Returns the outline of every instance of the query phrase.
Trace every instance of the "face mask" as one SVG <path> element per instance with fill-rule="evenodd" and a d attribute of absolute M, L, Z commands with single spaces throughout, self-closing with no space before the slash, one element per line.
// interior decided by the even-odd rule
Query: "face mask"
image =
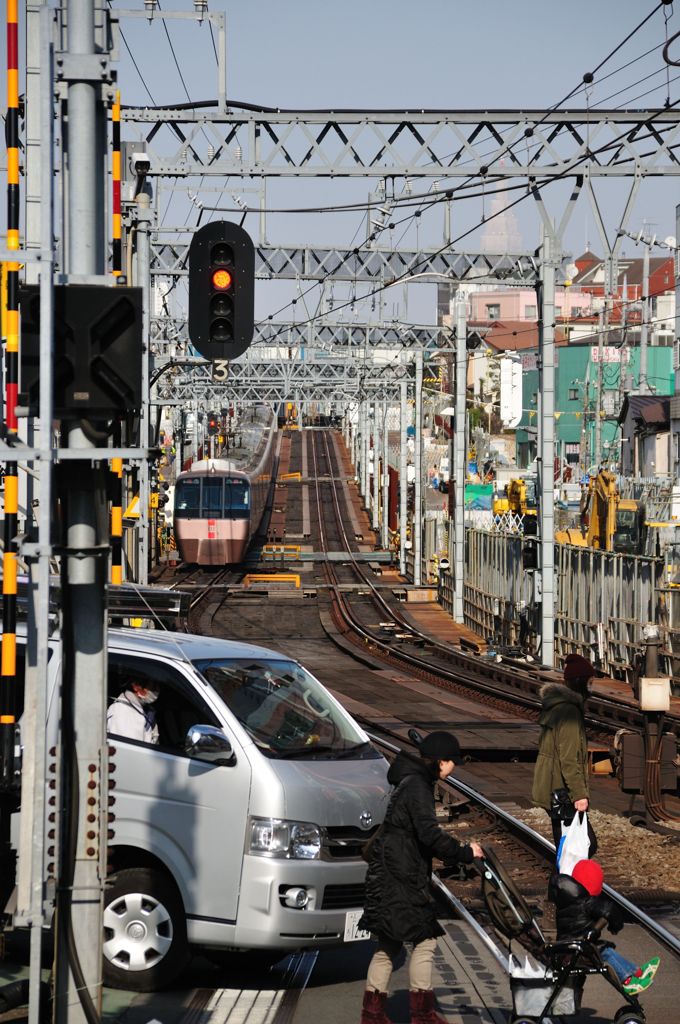
<path fill-rule="evenodd" d="M 138 699 L 142 705 L 148 705 L 153 703 L 157 700 L 159 695 L 159 691 L 157 690 L 148 689 L 144 695 L 138 694 Z"/>

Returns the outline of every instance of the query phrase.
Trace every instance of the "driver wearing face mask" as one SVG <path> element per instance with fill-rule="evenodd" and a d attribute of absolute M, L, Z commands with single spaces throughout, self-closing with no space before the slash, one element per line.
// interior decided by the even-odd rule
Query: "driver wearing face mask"
<path fill-rule="evenodd" d="M 155 710 L 153 706 L 159 695 L 159 687 L 153 683 L 143 684 L 134 680 L 128 687 L 109 707 L 107 715 L 107 733 L 150 744 L 158 744 L 159 736 Z"/>

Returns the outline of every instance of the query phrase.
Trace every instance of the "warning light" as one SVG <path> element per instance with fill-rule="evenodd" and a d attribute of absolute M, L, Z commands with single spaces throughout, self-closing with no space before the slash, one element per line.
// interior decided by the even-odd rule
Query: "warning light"
<path fill-rule="evenodd" d="M 240 226 L 231 222 L 212 222 L 196 230 L 192 239 L 189 255 L 189 297 L 188 324 L 191 343 L 201 355 L 210 360 L 231 360 L 244 353 L 252 339 L 254 330 L 254 301 L 255 255 L 252 239 Z"/>
<path fill-rule="evenodd" d="M 212 284 L 214 288 L 221 290 L 227 290 L 231 285 L 233 280 L 232 275 L 227 269 L 219 269 L 214 271 L 212 278 Z"/>

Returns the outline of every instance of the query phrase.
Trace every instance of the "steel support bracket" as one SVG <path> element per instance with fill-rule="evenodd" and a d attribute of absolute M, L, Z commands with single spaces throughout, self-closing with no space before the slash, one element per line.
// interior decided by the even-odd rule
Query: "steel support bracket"
<path fill-rule="evenodd" d="M 74 54 L 62 52 L 56 54 L 55 65 L 55 76 L 58 84 L 65 83 L 84 82 L 109 83 L 113 81 L 109 57 L 105 54 Z"/>

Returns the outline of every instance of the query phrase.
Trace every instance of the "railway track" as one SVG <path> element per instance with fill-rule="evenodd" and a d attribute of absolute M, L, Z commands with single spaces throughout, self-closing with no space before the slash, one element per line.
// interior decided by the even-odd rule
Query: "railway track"
<path fill-rule="evenodd" d="M 540 691 L 546 680 L 559 678 L 558 674 L 538 667 L 512 667 L 466 654 L 431 638 L 414 627 L 384 595 L 369 574 L 354 557 L 354 539 L 347 535 L 336 482 L 336 470 L 328 442 L 327 431 L 312 436 L 312 450 L 315 478 L 320 541 L 324 551 L 329 550 L 329 530 L 324 520 L 317 445 L 323 441 L 323 457 L 328 467 L 322 483 L 330 489 L 330 506 L 333 511 L 334 542 L 347 554 L 347 567 L 364 588 L 372 605 L 383 618 L 377 629 L 365 623 L 353 607 L 356 599 L 340 590 L 341 581 L 335 566 L 324 563 L 324 576 L 330 589 L 333 620 L 340 633 L 363 653 L 369 652 L 388 664 L 401 668 L 432 684 L 469 696 L 473 691 L 478 701 L 498 710 L 522 713 L 535 721 L 540 709 Z M 596 739 L 609 740 L 619 728 L 644 729 L 644 717 L 638 708 L 598 693 L 590 696 L 585 721 Z M 667 715 L 664 727 L 680 740 L 680 719 Z"/>
<path fill-rule="evenodd" d="M 493 851 L 529 904 L 543 932 L 549 935 L 554 929 L 554 909 L 547 899 L 548 880 L 554 868 L 555 847 L 527 825 L 474 789 L 453 776 L 437 786 L 441 809 L 439 824 L 462 842 L 473 839 Z M 680 966 L 680 939 L 653 917 L 653 908 L 664 902 L 664 893 L 655 892 L 646 909 L 638 892 L 626 894 L 624 880 L 613 876 L 603 890 L 622 910 L 628 923 L 633 922 L 646 931 L 662 951 L 671 953 L 676 963 Z M 498 941 L 480 896 L 479 878 L 456 876 L 455 881 L 442 866 L 434 871 L 433 883 L 438 894 L 459 912 L 461 908 L 491 939 Z M 409 743 L 401 743 L 399 747 L 379 733 L 372 730 L 371 739 L 389 761 L 401 749 L 408 748 Z"/>

